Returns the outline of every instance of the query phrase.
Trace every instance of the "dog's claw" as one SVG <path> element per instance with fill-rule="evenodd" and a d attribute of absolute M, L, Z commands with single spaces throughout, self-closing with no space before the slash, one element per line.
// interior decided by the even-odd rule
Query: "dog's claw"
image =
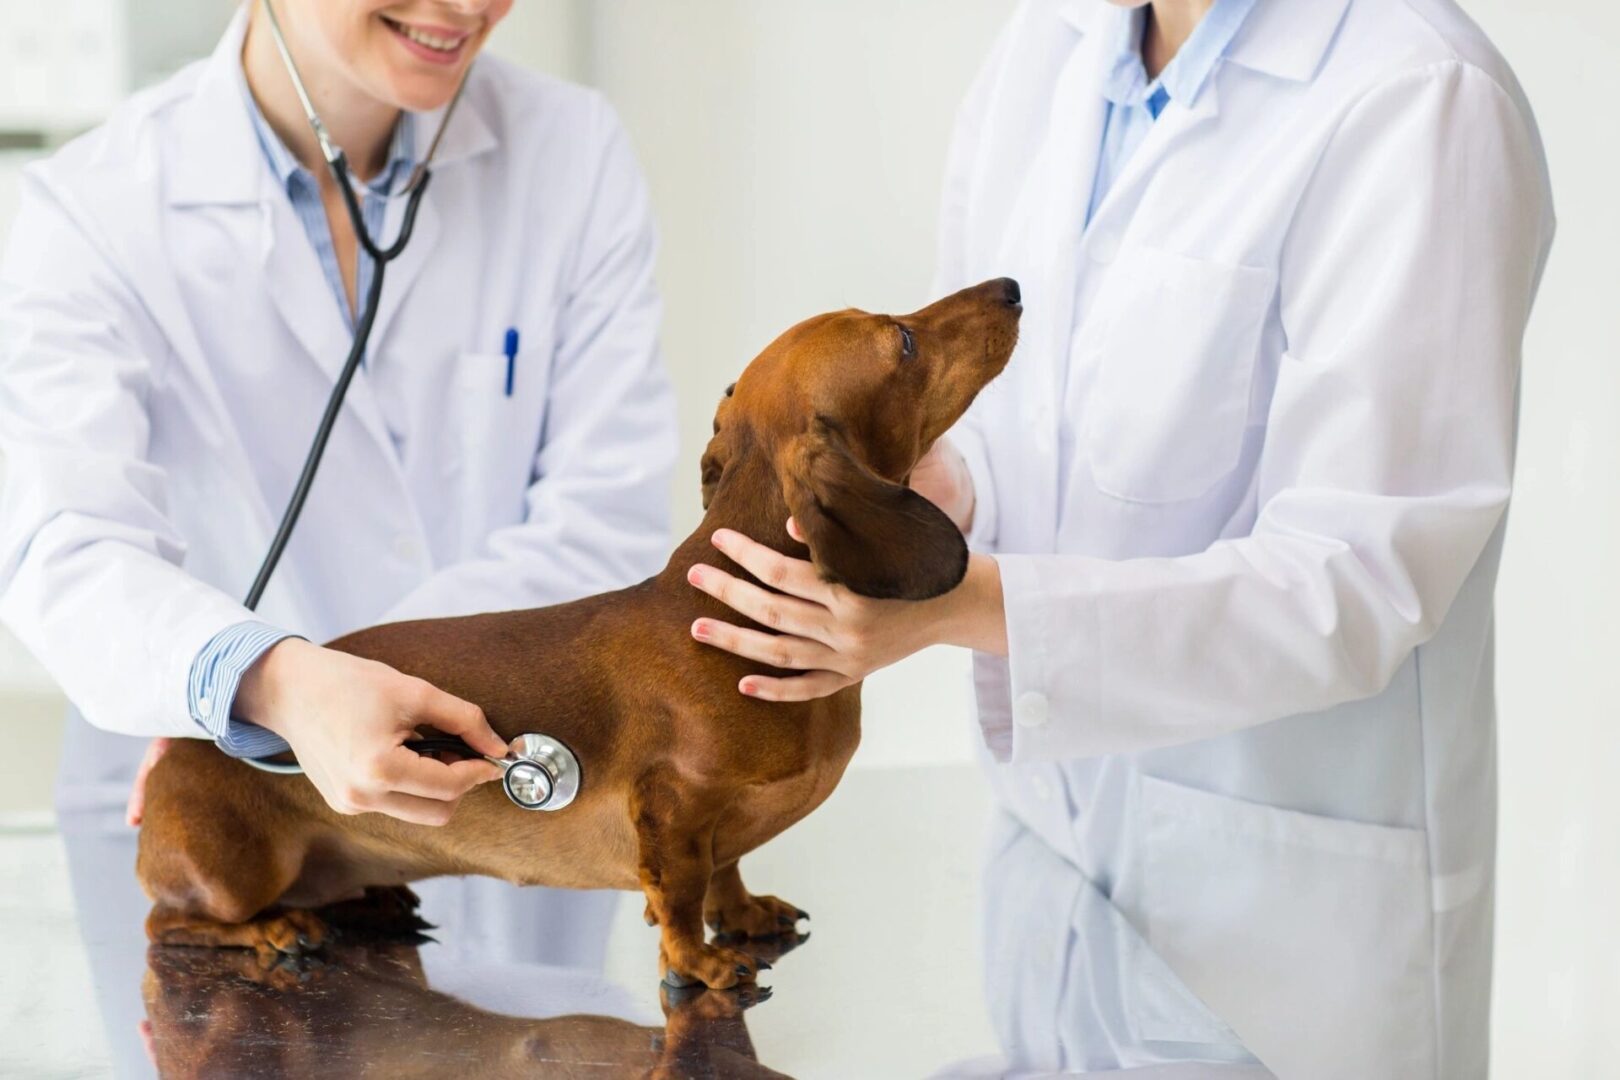
<path fill-rule="evenodd" d="M 734 970 L 740 976 L 745 976 L 749 974 L 749 967 L 745 964 L 736 964 Z"/>
<path fill-rule="evenodd" d="M 802 909 L 796 909 L 796 918 L 799 919 L 808 920 L 812 917 L 808 913 Z"/>
<path fill-rule="evenodd" d="M 771 970 L 773 965 L 767 961 L 762 960 L 757 962 L 756 967 L 758 971 Z"/>

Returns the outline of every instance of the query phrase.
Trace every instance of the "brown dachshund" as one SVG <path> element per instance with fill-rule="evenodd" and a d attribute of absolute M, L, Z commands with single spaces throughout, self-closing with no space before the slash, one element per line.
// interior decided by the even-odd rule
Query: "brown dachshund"
<path fill-rule="evenodd" d="M 668 979 L 725 988 L 754 978 L 758 967 L 749 954 L 705 939 L 704 923 L 732 937 L 763 937 L 790 931 L 803 914 L 792 904 L 745 889 L 737 860 L 808 814 L 832 793 L 859 741 L 859 685 L 806 704 L 764 703 L 737 693 L 738 681 L 761 666 L 694 642 L 687 630 L 696 618 L 727 613 L 686 582 L 688 567 L 717 557 L 708 537 L 725 526 L 814 564 L 825 579 L 870 597 L 926 599 L 957 587 L 968 563 L 964 538 L 944 514 L 906 485 L 912 467 L 1011 358 L 1021 310 L 1017 283 L 1001 278 L 899 318 L 848 311 L 816 317 L 788 331 L 754 360 L 722 400 L 701 469 L 705 519 L 657 576 L 630 588 L 548 608 L 384 625 L 348 635 L 330 646 L 385 663 L 479 705 L 502 738 L 541 729 L 576 752 L 585 778 L 577 802 L 554 814 L 521 811 L 493 784 L 469 792 L 444 828 L 422 827 L 377 814 L 345 816 L 332 811 L 307 779 L 257 772 L 200 740 L 182 740 L 150 773 L 136 869 L 155 906 L 146 925 L 155 943 L 256 948 L 265 957 L 318 947 L 328 929 L 314 909 L 380 887 L 447 874 L 483 874 L 522 884 L 643 891 L 649 923 L 661 925 L 660 972 Z M 791 513 L 807 545 L 785 531 Z"/>

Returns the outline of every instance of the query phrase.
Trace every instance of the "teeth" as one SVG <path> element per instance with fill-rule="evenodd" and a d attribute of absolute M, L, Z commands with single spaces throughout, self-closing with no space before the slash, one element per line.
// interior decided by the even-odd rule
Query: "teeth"
<path fill-rule="evenodd" d="M 456 49 L 464 38 L 446 39 L 429 34 L 404 24 L 395 24 L 399 32 L 411 40 L 435 50 L 448 52 Z"/>

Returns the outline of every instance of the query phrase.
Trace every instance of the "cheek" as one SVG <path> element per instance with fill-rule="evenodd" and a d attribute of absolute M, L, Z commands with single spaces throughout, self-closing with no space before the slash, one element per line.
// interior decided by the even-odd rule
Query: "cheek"
<path fill-rule="evenodd" d="M 377 67 L 381 59 L 378 52 L 386 42 L 381 35 L 384 28 L 376 15 L 381 6 L 370 2 L 327 2 L 323 0 L 307 7 L 309 20 L 318 27 L 321 47 L 325 52 L 328 65 L 349 75 L 351 80 Z"/>

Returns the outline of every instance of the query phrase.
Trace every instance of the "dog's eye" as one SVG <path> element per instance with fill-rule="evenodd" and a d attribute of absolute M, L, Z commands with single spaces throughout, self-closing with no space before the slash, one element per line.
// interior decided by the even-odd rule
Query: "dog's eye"
<path fill-rule="evenodd" d="M 914 358 L 916 354 L 916 344 L 913 332 L 908 327 L 900 326 L 901 342 L 901 356 L 907 359 Z"/>

